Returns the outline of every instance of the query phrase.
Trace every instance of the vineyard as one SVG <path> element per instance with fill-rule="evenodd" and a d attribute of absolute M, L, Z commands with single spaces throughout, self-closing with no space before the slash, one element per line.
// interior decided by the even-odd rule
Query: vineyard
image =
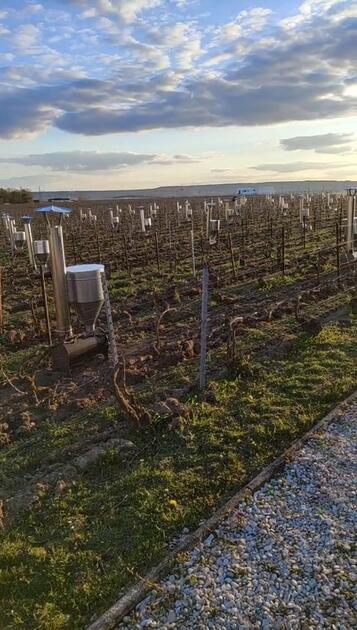
<path fill-rule="evenodd" d="M 32 264 L 26 246 L 10 247 L 5 221 L 0 226 L 0 518 L 1 522 L 0 571 L 3 594 L 1 617 L 4 628 L 82 628 L 107 608 L 133 582 L 175 545 L 184 530 L 191 530 L 215 508 L 356 387 L 356 262 L 348 236 L 348 196 L 318 194 L 311 196 L 251 196 L 230 200 L 149 200 L 142 206 L 134 200 L 68 204 L 72 211 L 62 219 L 66 266 L 101 262 L 105 267 L 113 327 L 111 331 L 103 308 L 95 328 L 101 335 L 110 332 L 109 350 L 82 357 L 68 372 L 60 371 L 48 346 L 58 341 L 54 287 L 48 268 L 42 278 L 48 304 L 47 319 L 39 265 Z M 22 230 L 22 215 L 30 215 L 33 240 L 48 239 L 46 218 L 31 204 L 10 207 L 18 230 Z M 70 312 L 74 340 L 84 338 L 83 325 L 76 312 Z"/>

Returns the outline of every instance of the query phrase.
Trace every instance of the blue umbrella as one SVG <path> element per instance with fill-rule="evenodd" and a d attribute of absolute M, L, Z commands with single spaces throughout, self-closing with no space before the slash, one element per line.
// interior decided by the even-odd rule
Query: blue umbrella
<path fill-rule="evenodd" d="M 39 212 L 45 214 L 50 214 L 48 213 L 55 214 L 62 214 L 60 215 L 70 214 L 72 210 L 67 208 L 62 208 L 52 205 L 50 206 L 49 206 L 37 209 L 36 212 Z"/>

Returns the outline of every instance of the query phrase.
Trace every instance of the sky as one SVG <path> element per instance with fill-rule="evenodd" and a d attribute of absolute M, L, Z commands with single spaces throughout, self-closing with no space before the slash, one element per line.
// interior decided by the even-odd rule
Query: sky
<path fill-rule="evenodd" d="M 0 0 L 0 186 L 55 190 L 127 189 L 172 185 L 312 179 L 357 179 L 357 121 L 357 0 L 116 0 Z"/>

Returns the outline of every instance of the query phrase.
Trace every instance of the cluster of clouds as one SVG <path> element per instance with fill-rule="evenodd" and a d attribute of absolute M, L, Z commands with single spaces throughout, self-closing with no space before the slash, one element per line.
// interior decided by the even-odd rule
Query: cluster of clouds
<path fill-rule="evenodd" d="M 344 154 L 348 155 L 354 153 L 354 143 L 355 137 L 353 133 L 327 133 L 321 134 L 298 136 L 286 138 L 280 140 L 280 146 L 283 150 L 292 152 L 303 151 L 310 151 L 319 154 Z M 305 171 L 318 171 L 323 166 L 327 169 L 345 169 L 347 165 L 345 163 L 335 164 L 316 162 L 299 161 L 295 162 L 291 162 L 260 164 L 250 167 L 254 170 L 276 173 L 293 173 Z"/>
<path fill-rule="evenodd" d="M 319 171 L 321 168 L 321 164 L 316 162 L 296 161 L 298 162 L 280 163 L 273 163 L 261 164 L 251 167 L 254 170 L 261 171 L 265 171 L 273 173 L 280 173 L 284 174 L 297 173 L 308 171 Z M 336 165 L 331 165 L 327 163 L 325 166 L 326 170 L 333 169 L 345 169 L 347 165 L 343 164 Z"/>
<path fill-rule="evenodd" d="M 24 3 L 24 11 L 36 15 L 36 23 L 22 23 L 8 41 L 8 55 L 15 54 L 15 60 L 0 69 L 0 138 L 12 138 L 40 132 L 51 126 L 71 133 L 91 136 L 165 128 L 220 127 L 232 125 L 253 126 L 295 121 L 313 120 L 352 114 L 356 110 L 357 100 L 352 88 L 356 86 L 357 34 L 356 0 L 311 0 L 302 3 L 296 15 L 277 22 L 270 10 L 259 7 L 244 11 L 224 25 L 204 27 L 195 18 L 180 21 L 177 12 L 189 10 L 190 3 L 174 0 L 96 0 L 89 5 L 85 0 L 64 0 L 57 2 L 50 1 L 45 5 Z M 7 12 L 11 17 L 11 8 L 3 11 L 2 28 L 6 29 Z M 292 143 L 282 141 L 283 148 L 291 151 Z M 338 153 L 342 147 L 337 141 L 332 152 Z"/>
<path fill-rule="evenodd" d="M 177 164 L 190 164 L 200 162 L 206 158 L 203 156 L 194 156 L 183 154 L 178 154 L 171 156 L 159 154 L 148 154 L 129 152 L 106 152 L 74 150 L 72 151 L 60 151 L 48 153 L 34 154 L 12 157 L 1 158 L 0 163 L 9 164 L 20 164 L 26 166 L 40 166 L 54 172 L 72 172 L 79 173 L 104 171 L 121 169 L 146 164 L 163 166 Z"/>
<path fill-rule="evenodd" d="M 88 4 L 87 0 L 64 0 L 65 3 L 78 5 L 84 8 L 83 17 L 91 17 L 97 18 L 106 15 L 122 23 L 129 24 L 136 20 L 143 11 L 148 11 L 158 7 L 163 4 L 163 0 L 95 0 L 91 2 L 91 6 L 88 10 Z"/>
<path fill-rule="evenodd" d="M 300 136 L 283 139 L 280 142 L 281 147 L 285 150 L 289 151 L 310 150 L 322 154 L 344 154 L 352 152 L 353 149 L 354 133 L 327 133 L 308 136 Z"/>

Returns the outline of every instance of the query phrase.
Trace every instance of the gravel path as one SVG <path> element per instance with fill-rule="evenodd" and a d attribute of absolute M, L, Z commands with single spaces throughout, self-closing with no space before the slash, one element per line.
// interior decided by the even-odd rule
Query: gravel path
<path fill-rule="evenodd" d="M 242 503 L 200 546 L 193 549 L 176 569 L 137 608 L 133 615 L 125 618 L 117 629 L 151 628 L 189 630 L 220 629 L 295 629 L 325 628 L 343 630 L 357 627 L 357 613 L 356 560 L 354 538 L 357 520 L 356 498 L 357 446 L 357 402 L 353 402 L 342 417 L 314 436 L 297 454 L 281 475 L 268 482 L 251 498 Z"/>

